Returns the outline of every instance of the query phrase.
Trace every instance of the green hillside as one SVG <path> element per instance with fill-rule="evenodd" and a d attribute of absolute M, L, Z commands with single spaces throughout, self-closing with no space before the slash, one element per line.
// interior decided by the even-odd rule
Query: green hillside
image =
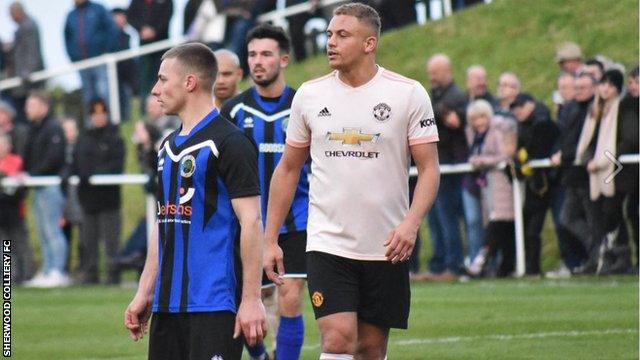
<path fill-rule="evenodd" d="M 456 81 L 461 85 L 465 85 L 465 69 L 471 64 L 481 64 L 487 68 L 491 90 L 494 91 L 500 72 L 511 70 L 520 76 L 525 90 L 539 97 L 550 99 L 559 69 L 554 60 L 555 46 L 564 41 L 574 41 L 580 45 L 586 57 L 602 54 L 628 66 L 638 62 L 638 2 L 631 0 L 614 1 L 604 0 L 494 0 L 491 4 L 471 7 L 450 17 L 421 26 L 415 25 L 384 34 L 379 47 L 378 63 L 389 69 L 422 82 L 428 88 L 427 78 L 424 70 L 426 61 L 431 55 L 441 52 L 450 56 L 453 62 Z M 325 58 L 320 56 L 300 64 L 293 65 L 287 71 L 287 80 L 295 86 L 329 71 Z"/>

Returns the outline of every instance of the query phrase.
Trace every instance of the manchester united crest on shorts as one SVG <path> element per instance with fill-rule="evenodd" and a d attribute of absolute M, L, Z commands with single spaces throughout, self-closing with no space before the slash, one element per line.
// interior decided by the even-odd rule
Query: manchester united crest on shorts
<path fill-rule="evenodd" d="M 315 307 L 319 307 L 323 304 L 324 298 L 321 292 L 315 291 L 312 296 L 312 302 Z"/>
<path fill-rule="evenodd" d="M 377 121 L 381 122 L 385 122 L 389 119 L 391 114 L 391 110 L 390 106 L 385 103 L 380 103 L 374 107 L 373 110 L 373 114 Z"/>

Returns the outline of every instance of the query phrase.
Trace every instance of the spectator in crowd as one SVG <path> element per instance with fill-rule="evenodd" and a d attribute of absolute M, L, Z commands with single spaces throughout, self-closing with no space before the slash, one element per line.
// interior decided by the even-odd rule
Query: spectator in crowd
<path fill-rule="evenodd" d="M 63 180 L 63 185 L 62 189 L 66 198 L 65 205 L 63 212 L 63 232 L 67 241 L 69 251 L 69 255 L 65 269 L 69 273 L 70 267 L 73 243 L 73 233 L 74 227 L 82 231 L 83 212 L 79 202 L 78 193 L 78 184 L 73 185 L 68 183 L 68 179 L 73 173 L 74 152 L 78 134 L 78 127 L 76 119 L 68 117 L 61 119 L 61 125 L 63 129 L 66 144 L 65 149 L 65 166 L 61 176 Z M 84 260 L 82 242 L 76 241 L 77 245 L 80 263 Z M 82 268 L 82 263 L 79 267 Z"/>
<path fill-rule="evenodd" d="M 167 135 L 179 127 L 180 123 L 178 118 L 164 114 L 161 106 L 156 97 L 149 95 L 145 102 L 145 120 L 135 124 L 133 142 L 136 148 L 136 156 L 142 172 L 149 176 L 149 180 L 145 185 L 145 194 L 155 196 L 157 189 L 157 155 L 160 143 Z M 116 258 L 115 263 L 119 270 L 130 269 L 142 270 L 146 256 L 148 231 L 146 218 L 142 217 Z"/>
<path fill-rule="evenodd" d="M 589 198 L 589 182 L 586 166 L 576 159 L 577 144 L 586 118 L 593 101 L 596 89 L 596 81 L 590 74 L 583 72 L 574 80 L 575 98 L 567 104 L 563 112 L 564 120 L 557 120 L 565 124 L 562 134 L 559 140 L 559 150 L 551 157 L 552 165 L 562 166 L 561 179 L 561 185 L 565 187 L 565 197 L 561 212 L 561 221 L 569 232 L 583 244 L 576 248 L 576 255 L 583 259 L 583 264 L 577 268 L 569 269 L 573 272 L 584 272 L 588 266 L 594 269 L 589 271 L 595 271 L 595 264 L 589 265 L 585 261 L 590 258 L 597 258 L 593 251 L 597 251 L 596 240 L 594 236 L 595 212 Z"/>
<path fill-rule="evenodd" d="M 81 237 L 82 246 L 84 250 L 80 282 L 84 284 L 92 284 L 99 283 L 98 262 L 99 243 L 104 241 L 107 269 L 107 284 L 118 284 L 120 280 L 120 275 L 113 261 L 119 246 L 121 231 L 121 201 L 119 185 L 97 186 L 89 184 L 89 176 L 103 174 L 119 174 L 123 173 L 125 152 L 124 143 L 119 133 L 119 129 L 110 123 L 105 102 L 100 99 L 95 99 L 91 101 L 90 115 L 91 127 L 78 137 L 74 155 L 74 171 L 81 179 L 78 191 L 80 203 L 84 213 L 84 218 Z"/>
<path fill-rule="evenodd" d="M 395 0 L 371 0 L 367 1 L 364 1 L 370 4 L 381 14 L 386 14 L 381 18 L 382 22 L 382 26 L 381 30 L 384 31 L 390 30 L 402 27 L 416 22 L 417 16 L 414 1 L 402 0 L 401 1 Z"/>
<path fill-rule="evenodd" d="M 228 43 L 228 48 L 235 53 L 242 59 L 241 64 L 244 72 L 249 73 L 248 65 L 245 59 L 247 59 L 246 38 L 247 32 L 255 25 L 257 17 L 270 5 L 270 1 L 266 0 L 243 0 L 231 2 L 220 0 L 213 0 L 216 4 L 216 8 L 227 16 L 227 20 L 226 43 Z"/>
<path fill-rule="evenodd" d="M 39 29 L 36 23 L 26 12 L 22 4 L 16 1 L 11 4 L 9 8 L 10 15 L 17 26 L 14 37 L 14 42 L 9 46 L 12 58 L 12 71 L 8 76 L 16 76 L 22 79 L 22 85 L 9 90 L 17 110 L 16 121 L 22 123 L 28 123 L 24 112 L 24 108 L 28 92 L 32 89 L 41 87 L 41 83 L 35 84 L 30 82 L 28 78 L 31 73 L 37 71 L 42 70 L 44 66 L 41 50 Z"/>
<path fill-rule="evenodd" d="M 622 202 L 623 194 L 616 187 L 616 181 L 606 181 L 615 170 L 615 164 L 608 159 L 607 155 L 618 156 L 617 137 L 620 95 L 624 81 L 622 72 L 616 70 L 608 70 L 603 75 L 598 86 L 597 94 L 592 110 L 585 122 L 578 144 L 577 157 L 587 164 L 587 170 L 589 174 L 589 182 L 590 198 L 594 203 L 596 211 L 595 222 L 597 239 L 599 247 L 596 274 L 608 274 L 626 272 L 630 266 L 630 254 L 627 238 L 627 232 L 623 219 Z"/>
<path fill-rule="evenodd" d="M 128 121 L 130 117 L 130 99 L 133 95 L 138 93 L 138 66 L 137 59 L 129 59 L 117 62 L 117 72 L 119 89 L 120 117 L 123 122 Z M 114 50 L 119 51 L 130 49 L 130 44 L 131 36 L 130 32 L 132 28 L 128 23 L 127 14 L 125 10 L 121 8 L 115 8 L 111 11 L 114 22 L 117 26 L 116 44 Z"/>
<path fill-rule="evenodd" d="M 138 31 L 141 45 L 145 45 L 162 40 L 168 39 L 169 35 L 169 26 L 170 20 L 173 14 L 173 0 L 131 0 L 127 13 L 130 24 Z M 142 56 L 140 60 L 140 92 L 141 98 L 146 97 L 149 93 L 156 80 L 161 59 L 162 51 L 160 51 Z"/>
<path fill-rule="evenodd" d="M 565 109 L 565 105 L 572 101 L 575 95 L 574 88 L 574 80 L 575 78 L 573 74 L 565 73 L 561 73 L 557 80 L 557 89 L 553 92 L 552 99 L 556 108 L 555 111 L 555 115 L 557 122 L 561 129 L 565 128 L 567 124 L 563 121 L 565 118 L 563 112 Z"/>
<path fill-rule="evenodd" d="M 619 114 L 619 123 L 617 144 L 618 148 L 618 154 L 636 154 L 640 152 L 638 135 L 639 109 L 639 82 L 638 65 L 629 72 L 629 77 L 627 85 L 627 93 L 620 103 Z M 624 210 L 625 220 L 631 224 L 632 231 L 631 236 L 635 244 L 636 254 L 636 260 L 640 259 L 638 252 L 639 247 L 638 240 L 639 221 L 638 208 L 640 202 L 638 190 L 640 186 L 639 183 L 639 173 L 638 164 L 625 164 L 620 174 L 615 179 L 618 190 L 624 194 Z M 637 263 L 635 267 L 637 274 Z"/>
<path fill-rule="evenodd" d="M 197 41 L 205 44 L 214 50 L 222 48 L 224 44 L 226 32 L 227 16 L 216 8 L 216 3 L 212 0 L 207 0 L 203 2 L 201 1 L 199 6 L 196 10 L 193 20 L 191 20 L 189 27 L 185 29 L 185 34 L 190 41 Z"/>
<path fill-rule="evenodd" d="M 498 104 L 496 108 L 496 114 L 503 116 L 512 116 L 510 106 L 521 91 L 521 83 L 517 75 L 511 72 L 505 72 L 500 75 L 498 85 L 497 92 Z"/>
<path fill-rule="evenodd" d="M 540 276 L 540 258 L 541 242 L 540 235 L 550 203 L 550 175 L 546 169 L 533 170 L 527 165 L 528 159 L 539 159 L 549 157 L 554 144 L 559 134 L 558 128 L 551 120 L 549 109 L 541 102 L 535 100 L 530 94 L 520 93 L 511 104 L 511 109 L 517 121 L 518 137 L 517 147 L 518 151 L 516 158 L 520 167 L 520 174 L 525 178 L 525 198 L 523 214 L 524 222 L 526 265 L 526 275 Z"/>
<path fill-rule="evenodd" d="M 468 102 L 470 103 L 478 99 L 483 99 L 489 102 L 494 107 L 498 105 L 497 101 L 488 89 L 487 74 L 485 68 L 480 65 L 471 65 L 467 70 L 467 88 Z"/>
<path fill-rule="evenodd" d="M 218 65 L 218 71 L 214 87 L 214 103 L 217 108 L 221 109 L 224 102 L 236 95 L 240 92 L 238 88 L 239 83 L 242 79 L 243 73 L 238 56 L 234 53 L 225 49 L 219 49 L 214 52 Z"/>
<path fill-rule="evenodd" d="M 33 198 L 33 207 L 38 228 L 43 264 L 38 273 L 25 285 L 33 287 L 49 287 L 66 286 L 70 284 L 69 276 L 64 271 L 68 254 L 67 243 L 59 223 L 62 216 L 64 205 L 64 199 L 60 185 L 35 187 Z M 29 176 L 59 175 L 64 167 L 64 153 L 65 143 L 63 131 L 57 119 L 53 118 L 51 99 L 48 94 L 41 92 L 32 92 L 27 99 L 25 110 L 27 117 L 31 123 L 25 155 L 25 164 L 24 169 Z"/>
<path fill-rule="evenodd" d="M 25 193 L 24 189 L 12 187 L 0 187 L 0 238 L 11 240 L 11 258 L 12 262 L 11 281 L 14 283 L 20 283 L 32 277 L 33 268 L 33 255 L 28 236 L 26 225 L 26 211 L 24 201 L 24 197 Z M 0 180 L 8 176 L 18 176 L 23 170 L 23 159 L 18 155 L 11 153 L 11 137 L 0 130 Z"/>
<path fill-rule="evenodd" d="M 471 153 L 469 161 L 478 172 L 475 173 L 479 184 L 479 190 L 482 194 L 482 203 L 487 212 L 489 221 L 482 249 L 478 251 L 467 271 L 474 276 L 480 275 L 485 267 L 499 252 L 502 256 L 498 264 L 497 275 L 501 277 L 508 276 L 514 271 L 515 259 L 515 238 L 513 196 L 513 191 L 511 181 L 505 170 L 493 168 L 500 163 L 510 160 L 515 154 L 517 140 L 516 125 L 513 121 L 500 117 L 493 117 L 493 107 L 487 100 L 481 99 L 472 102 L 467 109 L 467 118 L 469 125 L 466 130 L 467 139 L 471 147 Z"/>
<path fill-rule="evenodd" d="M 293 53 L 296 61 L 298 62 L 302 61 L 307 57 L 307 53 L 305 44 L 306 42 L 305 25 L 318 11 L 318 0 L 304 1 L 306 0 L 286 0 L 286 6 L 288 7 L 308 2 L 311 6 L 311 10 L 287 17 L 287 21 L 289 25 L 289 32 L 293 49 Z"/>
<path fill-rule="evenodd" d="M 191 0 L 187 0 L 184 10 L 183 15 L 183 34 L 187 34 L 193 22 L 196 18 L 201 5 L 205 0 Z M 207 1 L 213 1 L 211 0 L 206 0 Z"/>
<path fill-rule="evenodd" d="M 74 0 L 75 8 L 67 15 L 64 32 L 66 50 L 69 57 L 73 62 L 99 56 L 114 49 L 117 29 L 107 10 L 101 5 L 90 0 Z M 82 84 L 84 110 L 86 115 L 89 110 L 89 102 L 95 98 L 101 98 L 108 102 L 108 82 L 106 65 L 101 65 L 79 71 Z"/>
<path fill-rule="evenodd" d="M 16 123 L 14 120 L 16 113 L 13 107 L 8 103 L 0 99 L 0 131 L 1 131 L 10 136 L 12 145 L 11 152 L 24 158 L 29 136 L 29 128 L 27 125 L 20 123 Z"/>
<path fill-rule="evenodd" d="M 582 71 L 589 74 L 594 77 L 594 78 L 598 83 L 600 80 L 604 72 L 604 64 L 600 61 L 596 59 L 588 59 L 583 66 Z"/>
<path fill-rule="evenodd" d="M 579 72 L 583 64 L 583 57 L 581 49 L 576 43 L 570 42 L 563 42 L 557 47 L 555 59 L 561 70 L 564 72 L 575 75 Z"/>
<path fill-rule="evenodd" d="M 429 271 L 427 278 L 437 280 L 455 280 L 462 270 L 463 258 L 462 243 L 459 226 L 459 221 L 464 215 L 462 204 L 461 181 L 461 175 L 443 175 L 441 179 L 437 197 L 433 206 L 428 215 L 428 220 L 431 236 L 433 255 L 429 263 Z M 466 94 L 454 83 L 450 59 L 445 54 L 436 54 L 430 58 L 427 64 L 427 71 L 431 87 L 431 97 L 434 109 L 435 120 L 439 131 L 438 153 L 440 164 L 450 164 L 466 162 L 468 151 L 464 130 L 465 126 L 464 112 L 466 101 Z"/>

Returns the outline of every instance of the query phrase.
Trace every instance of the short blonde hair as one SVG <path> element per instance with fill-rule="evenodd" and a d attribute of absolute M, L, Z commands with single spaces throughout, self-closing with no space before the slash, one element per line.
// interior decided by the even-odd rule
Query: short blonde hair
<path fill-rule="evenodd" d="M 467 108 L 467 121 L 481 116 L 484 116 L 491 120 L 494 114 L 493 109 L 491 105 L 487 100 L 479 99 L 472 102 Z"/>
<path fill-rule="evenodd" d="M 380 37 L 381 21 L 380 17 L 378 13 L 375 9 L 368 5 L 361 3 L 348 3 L 340 6 L 336 8 L 333 12 L 333 16 L 342 15 L 346 15 L 356 17 L 357 19 L 373 29 L 378 39 Z"/>

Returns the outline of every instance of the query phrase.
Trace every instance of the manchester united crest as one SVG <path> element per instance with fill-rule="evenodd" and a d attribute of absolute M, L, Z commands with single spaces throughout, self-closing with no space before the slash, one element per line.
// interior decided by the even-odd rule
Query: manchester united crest
<path fill-rule="evenodd" d="M 373 114 L 377 121 L 381 122 L 385 122 L 389 119 L 391 114 L 391 110 L 390 106 L 385 103 L 380 103 L 374 107 L 373 110 Z"/>
<path fill-rule="evenodd" d="M 315 307 L 319 307 L 323 304 L 324 298 L 321 292 L 315 291 L 312 296 L 312 302 Z"/>

